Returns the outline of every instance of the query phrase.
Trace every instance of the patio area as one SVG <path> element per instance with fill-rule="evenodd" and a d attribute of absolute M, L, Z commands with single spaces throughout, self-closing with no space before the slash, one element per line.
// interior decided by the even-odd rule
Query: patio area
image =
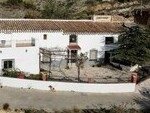
<path fill-rule="evenodd" d="M 87 65 L 87 62 L 84 67 L 80 69 L 80 82 L 85 82 L 102 83 L 124 83 L 131 82 L 131 72 L 129 72 L 129 69 L 126 69 L 120 70 L 109 65 L 103 65 L 100 67 L 95 66 L 91 65 Z M 51 67 L 49 67 L 49 63 L 41 63 L 41 68 L 48 71 L 47 72 L 47 73 L 49 80 L 53 80 L 73 82 L 78 82 L 78 71 L 76 65 L 74 64 L 70 66 L 66 69 L 65 65 L 65 61 L 60 61 L 62 62 L 57 61 L 53 61 L 51 65 Z"/>

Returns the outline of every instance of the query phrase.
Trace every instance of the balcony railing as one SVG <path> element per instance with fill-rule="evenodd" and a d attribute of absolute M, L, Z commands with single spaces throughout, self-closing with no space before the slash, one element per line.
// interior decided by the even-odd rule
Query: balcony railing
<path fill-rule="evenodd" d="M 28 47 L 35 46 L 35 39 L 30 39 L 32 40 L 15 40 L 17 41 L 9 40 L 0 40 L 0 48 L 5 48 L 12 47 Z M 13 45 L 14 45 L 15 46 L 13 46 Z"/>
<path fill-rule="evenodd" d="M 35 40 L 18 40 L 20 41 L 16 41 L 16 47 L 26 47 L 35 46 Z"/>

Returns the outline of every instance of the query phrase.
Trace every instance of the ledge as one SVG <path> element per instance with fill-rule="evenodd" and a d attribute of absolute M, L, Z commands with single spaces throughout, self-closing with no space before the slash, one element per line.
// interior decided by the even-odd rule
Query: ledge
<path fill-rule="evenodd" d="M 47 81 L 31 80 L 26 79 L 12 78 L 4 77 L 0 77 L 0 84 L 1 86 L 5 86 L 17 88 L 26 88 L 31 89 L 46 90 L 50 90 L 50 87 L 48 86 L 52 86 L 56 91 L 69 91 L 82 92 L 99 93 L 122 93 L 135 92 L 135 83 L 124 83 L 108 84 L 100 84 L 84 83 L 73 83 L 61 82 Z"/>

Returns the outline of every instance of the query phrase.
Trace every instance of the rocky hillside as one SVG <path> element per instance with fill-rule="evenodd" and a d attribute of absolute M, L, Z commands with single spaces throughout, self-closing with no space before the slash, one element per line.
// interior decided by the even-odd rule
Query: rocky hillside
<path fill-rule="evenodd" d="M 62 19 L 88 19 L 92 17 L 92 15 L 105 15 L 103 14 L 110 15 L 118 15 L 128 19 L 132 17 L 132 11 L 136 8 L 140 6 L 140 4 L 138 1 L 122 3 L 118 2 L 98 2 L 98 0 L 97 0 L 90 2 L 88 1 L 90 0 L 72 0 L 71 2 L 68 0 L 57 0 L 59 1 L 51 0 L 0 0 L 0 18 L 43 18 Z M 11 2 L 9 1 L 19 1 L 19 3 Z"/>

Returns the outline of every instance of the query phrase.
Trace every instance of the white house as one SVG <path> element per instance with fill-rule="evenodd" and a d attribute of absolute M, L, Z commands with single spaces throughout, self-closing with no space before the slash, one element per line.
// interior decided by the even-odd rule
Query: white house
<path fill-rule="evenodd" d="M 5 68 L 18 68 L 23 71 L 27 72 L 34 73 L 34 74 L 39 73 L 39 56 L 40 58 L 39 48 L 53 48 L 55 47 L 65 49 L 67 50 L 69 55 L 72 57 L 77 54 L 81 52 L 83 53 L 87 52 L 89 60 L 95 60 L 100 59 L 106 62 L 108 61 L 109 56 L 110 55 L 106 52 L 116 47 L 112 44 L 118 40 L 118 35 L 120 34 L 121 30 L 121 24 L 110 22 L 102 22 L 90 20 L 61 20 L 39 19 L 0 19 L 0 70 L 4 69 Z"/>

